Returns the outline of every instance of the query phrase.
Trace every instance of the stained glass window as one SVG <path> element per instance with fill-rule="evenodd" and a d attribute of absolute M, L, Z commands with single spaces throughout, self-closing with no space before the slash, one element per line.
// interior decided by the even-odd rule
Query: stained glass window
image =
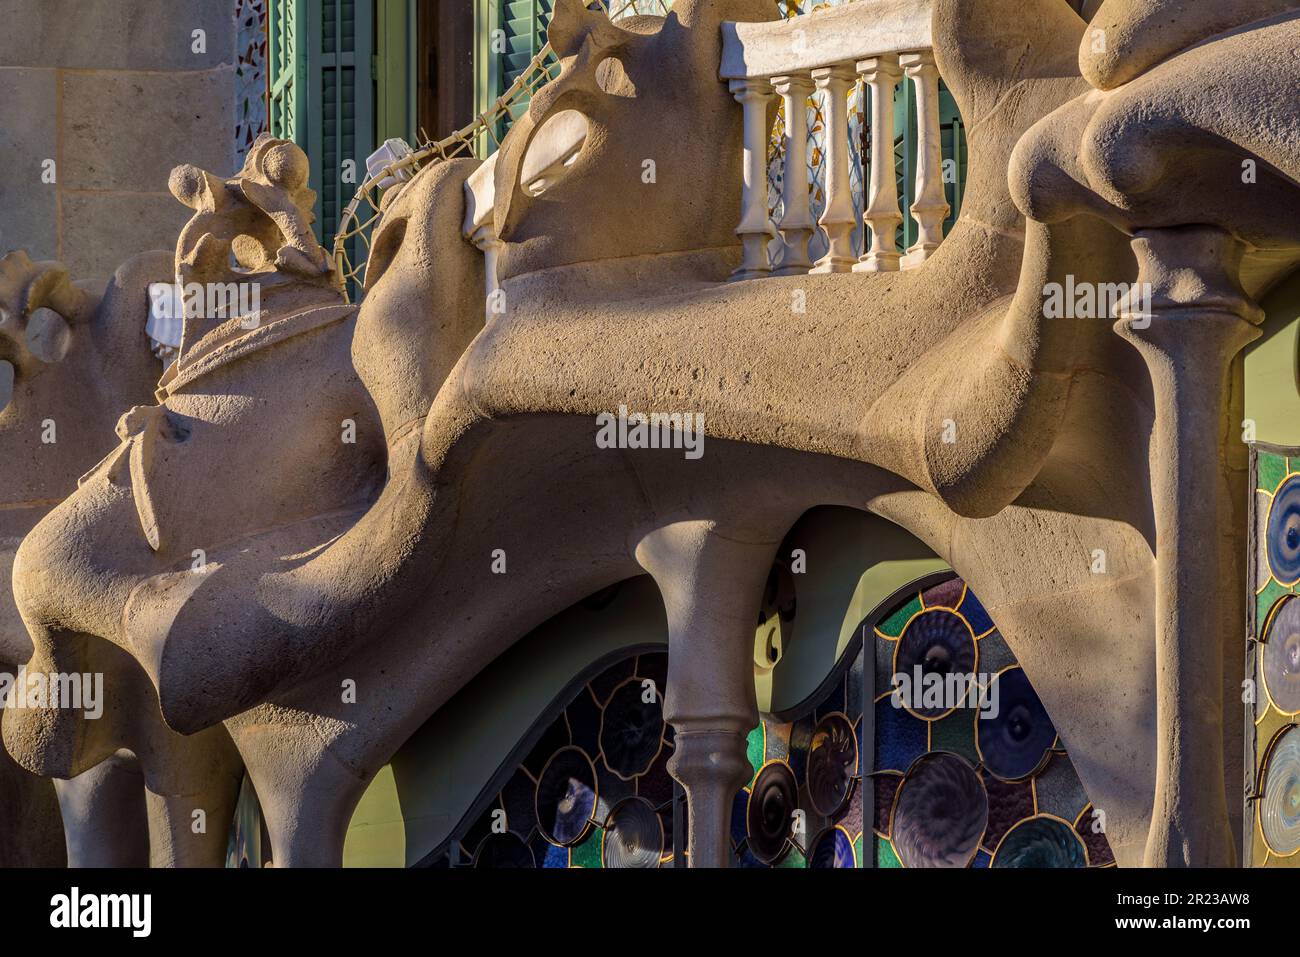
<path fill-rule="evenodd" d="M 1103 867 L 1115 864 L 1103 831 L 1104 818 L 1094 812 L 1047 712 L 985 609 L 961 579 L 950 576 L 904 592 L 867 624 L 875 650 L 873 808 L 872 854 L 877 867 Z"/>
<path fill-rule="evenodd" d="M 861 624 L 856 638 L 810 700 L 780 716 L 765 715 L 747 737 L 751 776 L 732 801 L 731 843 L 737 867 L 1107 867 L 1115 864 L 1103 830 L 1045 708 L 984 608 L 962 580 L 949 573 L 928 578 L 888 599 Z M 562 696 L 543 723 L 522 744 L 525 756 L 498 772 L 487 793 L 445 843 L 422 861 L 423 866 L 565 868 L 684 866 L 687 819 L 683 793 L 666 771 L 674 736 L 661 711 L 667 675 L 667 652 L 646 650 L 603 665 Z M 947 700 L 900 694 L 893 675 L 912 674 L 917 684 L 947 688 Z M 952 678 L 970 676 L 964 688 Z"/>
<path fill-rule="evenodd" d="M 672 751 L 673 730 L 664 722 L 662 705 L 667 673 L 667 653 L 651 652 L 624 658 L 603 668 L 560 703 L 562 707 L 529 746 L 528 754 L 516 767 L 508 769 L 505 781 L 454 835 L 452 839 L 423 862 L 427 866 L 523 867 L 536 868 L 672 866 L 675 811 L 681 795 L 666 766 Z"/>
<path fill-rule="evenodd" d="M 749 735 L 749 756 L 754 775 L 733 800 L 732 841 L 737 867 L 860 867 L 863 860 L 862 758 L 863 710 L 865 682 L 861 641 L 852 645 L 816 700 L 786 720 L 767 715 Z"/>
<path fill-rule="evenodd" d="M 1249 605 L 1245 693 L 1246 761 L 1253 770 L 1247 785 L 1244 813 L 1248 865 L 1262 867 L 1293 867 L 1300 864 L 1300 737 L 1295 716 L 1300 713 L 1300 598 L 1296 597 L 1300 574 L 1300 450 L 1257 443 L 1250 448 L 1251 487 L 1249 575 L 1255 600 Z"/>
<path fill-rule="evenodd" d="M 686 810 L 682 792 L 666 771 L 674 736 L 662 715 L 662 695 L 667 675 L 667 654 L 654 651 L 611 664 L 584 684 L 532 744 L 528 756 L 452 840 L 424 861 L 430 866 L 649 867 L 678 865 L 673 847 L 686 845 Z M 747 738 L 752 774 L 733 802 L 732 845 L 738 867 L 856 867 L 863 862 L 862 757 L 864 662 L 860 642 L 847 653 L 814 702 L 788 721 L 766 716 Z"/>

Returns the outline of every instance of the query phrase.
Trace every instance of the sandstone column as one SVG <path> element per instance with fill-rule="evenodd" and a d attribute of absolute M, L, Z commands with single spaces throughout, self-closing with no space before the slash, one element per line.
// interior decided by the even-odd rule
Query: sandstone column
<path fill-rule="evenodd" d="M 691 867 L 727 867 L 731 864 L 730 821 L 733 798 L 753 773 L 745 751 L 748 732 L 758 723 L 753 670 L 755 619 L 777 543 L 751 544 L 724 537 L 711 522 L 682 521 L 655 530 L 643 539 L 635 551 L 639 562 L 655 579 L 663 597 L 669 628 L 669 666 L 664 718 L 675 728 L 675 750 L 667 768 L 686 791 L 689 817 L 689 858 Z"/>
<path fill-rule="evenodd" d="M 1139 350 L 1152 376 L 1156 420 L 1150 458 L 1156 537 L 1156 611 L 1157 777 L 1152 819 L 1144 860 L 1146 866 L 1231 866 L 1236 858 L 1224 791 L 1223 726 L 1223 635 L 1218 628 L 1221 594 L 1243 586 L 1240 567 L 1224 562 L 1217 541 L 1241 530 L 1221 528 L 1218 518 L 1227 487 L 1225 442 L 1236 429 L 1225 421 L 1229 372 L 1238 353 L 1258 335 L 1262 312 L 1242 291 L 1236 276 L 1244 247 L 1226 232 L 1210 226 L 1139 231 L 1132 244 L 1139 263 L 1138 286 L 1121 309 L 1115 330 Z M 1149 303 L 1140 302 L 1145 284 L 1149 284 Z"/>

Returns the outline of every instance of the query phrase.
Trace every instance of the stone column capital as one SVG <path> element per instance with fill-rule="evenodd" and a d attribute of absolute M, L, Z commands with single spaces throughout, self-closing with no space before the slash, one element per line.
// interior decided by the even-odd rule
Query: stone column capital
<path fill-rule="evenodd" d="M 868 83 L 886 82 L 892 80 L 895 84 L 902 76 L 898 55 L 888 54 L 857 61 L 855 68 L 856 72 Z"/>

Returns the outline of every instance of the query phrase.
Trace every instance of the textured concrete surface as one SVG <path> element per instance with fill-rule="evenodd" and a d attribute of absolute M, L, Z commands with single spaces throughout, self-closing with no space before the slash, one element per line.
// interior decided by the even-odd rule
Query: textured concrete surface
<path fill-rule="evenodd" d="M 174 235 L 185 222 L 185 213 L 168 193 L 134 192 L 63 191 L 62 208 L 64 215 L 80 224 L 65 233 L 63 247 L 65 260 L 78 263 L 86 278 L 113 274 L 124 252 L 137 253 L 154 247 L 153 239 Z"/>

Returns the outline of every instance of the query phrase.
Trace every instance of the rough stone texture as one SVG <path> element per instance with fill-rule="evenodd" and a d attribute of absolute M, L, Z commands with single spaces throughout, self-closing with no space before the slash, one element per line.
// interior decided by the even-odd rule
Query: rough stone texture
<path fill-rule="evenodd" d="M 78 263 L 87 277 L 111 275 L 124 253 L 135 254 L 156 247 L 158 238 L 174 236 L 186 219 L 185 212 L 168 193 L 102 192 L 83 192 L 63 191 L 63 212 L 66 219 L 79 223 L 77 228 L 66 231 L 63 246 L 66 260 Z"/>
<path fill-rule="evenodd" d="M 83 280 L 106 281 L 126 256 L 172 244 L 178 221 L 174 212 L 161 216 L 168 172 L 177 164 L 191 162 L 225 169 L 234 157 L 236 32 L 232 3 L 191 0 L 0 0 L 0 90 L 0 153 L 9 171 L 0 184 L 0 249 L 26 249 L 37 258 L 59 259 Z M 41 161 L 56 160 L 56 184 L 41 183 Z M 192 30 L 206 30 L 206 53 L 192 53 Z M 90 201 L 78 195 L 79 190 L 109 191 L 114 195 Z"/>
<path fill-rule="evenodd" d="M 493 172 L 505 309 L 483 326 L 483 261 L 461 234 L 471 160 L 428 167 L 387 204 L 359 310 L 339 302 L 325 257 L 306 237 L 305 159 L 292 145 L 263 140 L 231 180 L 188 165 L 173 172 L 172 193 L 194 212 L 176 243 L 175 270 L 198 280 L 229 279 L 232 254 L 273 292 L 254 327 L 187 319 L 183 347 L 155 398 L 121 418 L 118 447 L 26 536 L 14 561 L 15 602 L 27 624 L 35 667 L 93 661 L 117 691 L 111 721 L 33 710 L 4 719 L 4 746 L 28 770 L 54 776 L 83 772 L 127 749 L 138 755 L 147 793 L 153 861 L 202 864 L 213 852 L 176 826 L 199 791 L 215 800 L 234 770 L 227 731 L 258 792 L 279 866 L 339 864 L 346 825 L 365 786 L 415 728 L 524 633 L 582 597 L 642 570 L 655 578 L 669 618 L 670 659 L 665 711 L 680 736 L 673 770 L 690 797 L 692 863 L 721 864 L 728 852 L 724 814 L 743 769 L 743 734 L 755 723 L 751 614 L 779 541 L 810 506 L 863 508 L 902 525 L 954 566 L 984 603 L 1051 713 L 1120 864 L 1231 864 L 1237 839 L 1224 794 L 1240 782 L 1240 736 L 1224 717 L 1238 690 L 1225 663 L 1239 657 L 1244 523 L 1239 498 L 1240 350 L 1258 313 L 1253 301 L 1300 262 L 1300 226 L 1276 210 L 1294 208 L 1300 163 L 1295 99 L 1271 94 L 1296 88 L 1296 19 L 1261 23 L 1192 47 L 1223 24 L 1201 14 L 1091 72 L 1079 62 L 1087 25 L 1060 0 L 934 0 L 934 57 L 969 129 L 970 175 L 960 220 L 931 257 L 913 271 L 724 281 L 735 261 L 740 112 L 717 78 L 721 23 L 773 17 L 769 0 L 678 0 L 671 18 L 602 23 L 577 0 L 559 0 L 552 31 L 562 68 L 508 137 Z M 704 413 L 708 454 L 600 448 L 595 417 L 617 408 Z M 590 135 L 568 172 L 537 196 L 516 187 L 534 133 L 568 108 L 588 114 Z M 1137 302 L 1106 318 L 1048 316 L 1047 283 L 1153 283 L 1150 332 Z M 677 144 L 664 201 L 653 210 L 620 177 L 660 149 L 670 128 Z M 1106 0 L 1096 17 L 1138 24 L 1169 9 L 1166 0 Z M 595 62 L 624 55 L 630 87 L 601 88 Z M 687 170 L 714 184 L 676 203 Z M 1243 155 L 1262 161 L 1249 189 L 1238 174 Z M 492 550 L 505 551 L 510 573 L 492 574 Z"/>
<path fill-rule="evenodd" d="M 57 103 L 58 77 L 55 70 L 0 67 L 0 88 L 5 91 L 0 100 L 0 154 L 4 159 L 7 174 L 0 178 L 0 248 L 26 247 L 35 258 L 52 258 L 57 254 L 59 217 L 56 185 L 42 183 L 42 162 L 57 157 Z"/>
<path fill-rule="evenodd" d="M 0 66 L 38 66 L 77 70 L 129 70 L 194 71 L 230 63 L 236 34 L 232 4 L 205 0 L 0 0 L 0 22 L 8 26 L 0 35 Z M 192 33 L 196 28 L 206 31 L 206 53 L 194 53 Z"/>
<path fill-rule="evenodd" d="M 195 132 L 221 130 L 231 122 L 234 68 L 225 66 L 203 72 L 167 73 L 66 73 L 63 80 L 63 161 L 60 179 L 64 189 L 163 192 L 172 167 L 185 163 L 221 169 L 231 166 L 232 144 L 228 138 Z"/>
<path fill-rule="evenodd" d="M 122 266 L 102 294 L 74 285 L 58 262 L 33 262 L 20 251 L 0 259 L 0 352 L 15 368 L 13 396 L 0 411 L 0 459 L 6 463 L 0 491 L 0 576 L 9 583 L 19 541 L 56 502 L 73 491 L 78 478 L 104 454 L 119 409 L 147 399 L 158 370 L 144 336 L 148 284 L 170 278 L 170 257 L 158 253 L 138 257 Z M 63 781 L 56 786 L 63 804 L 63 829 L 58 828 L 59 811 L 54 788 L 6 759 L 0 762 L 0 842 L 5 859 L 14 863 L 139 863 L 149 860 L 142 827 L 134 828 L 119 799 L 104 803 L 107 796 L 123 791 L 119 775 L 109 766 L 97 774 L 97 782 Z M 30 316 L 42 307 L 55 311 L 68 326 L 68 349 L 57 362 L 48 363 L 27 350 L 25 331 Z M 11 673 L 32 656 L 32 645 L 8 588 L 0 602 L 0 669 Z M 134 792 L 143 819 L 143 796 L 136 768 Z M 55 442 L 43 442 L 46 423 L 53 423 Z M 1 724 L 18 712 L 4 711 Z"/>

